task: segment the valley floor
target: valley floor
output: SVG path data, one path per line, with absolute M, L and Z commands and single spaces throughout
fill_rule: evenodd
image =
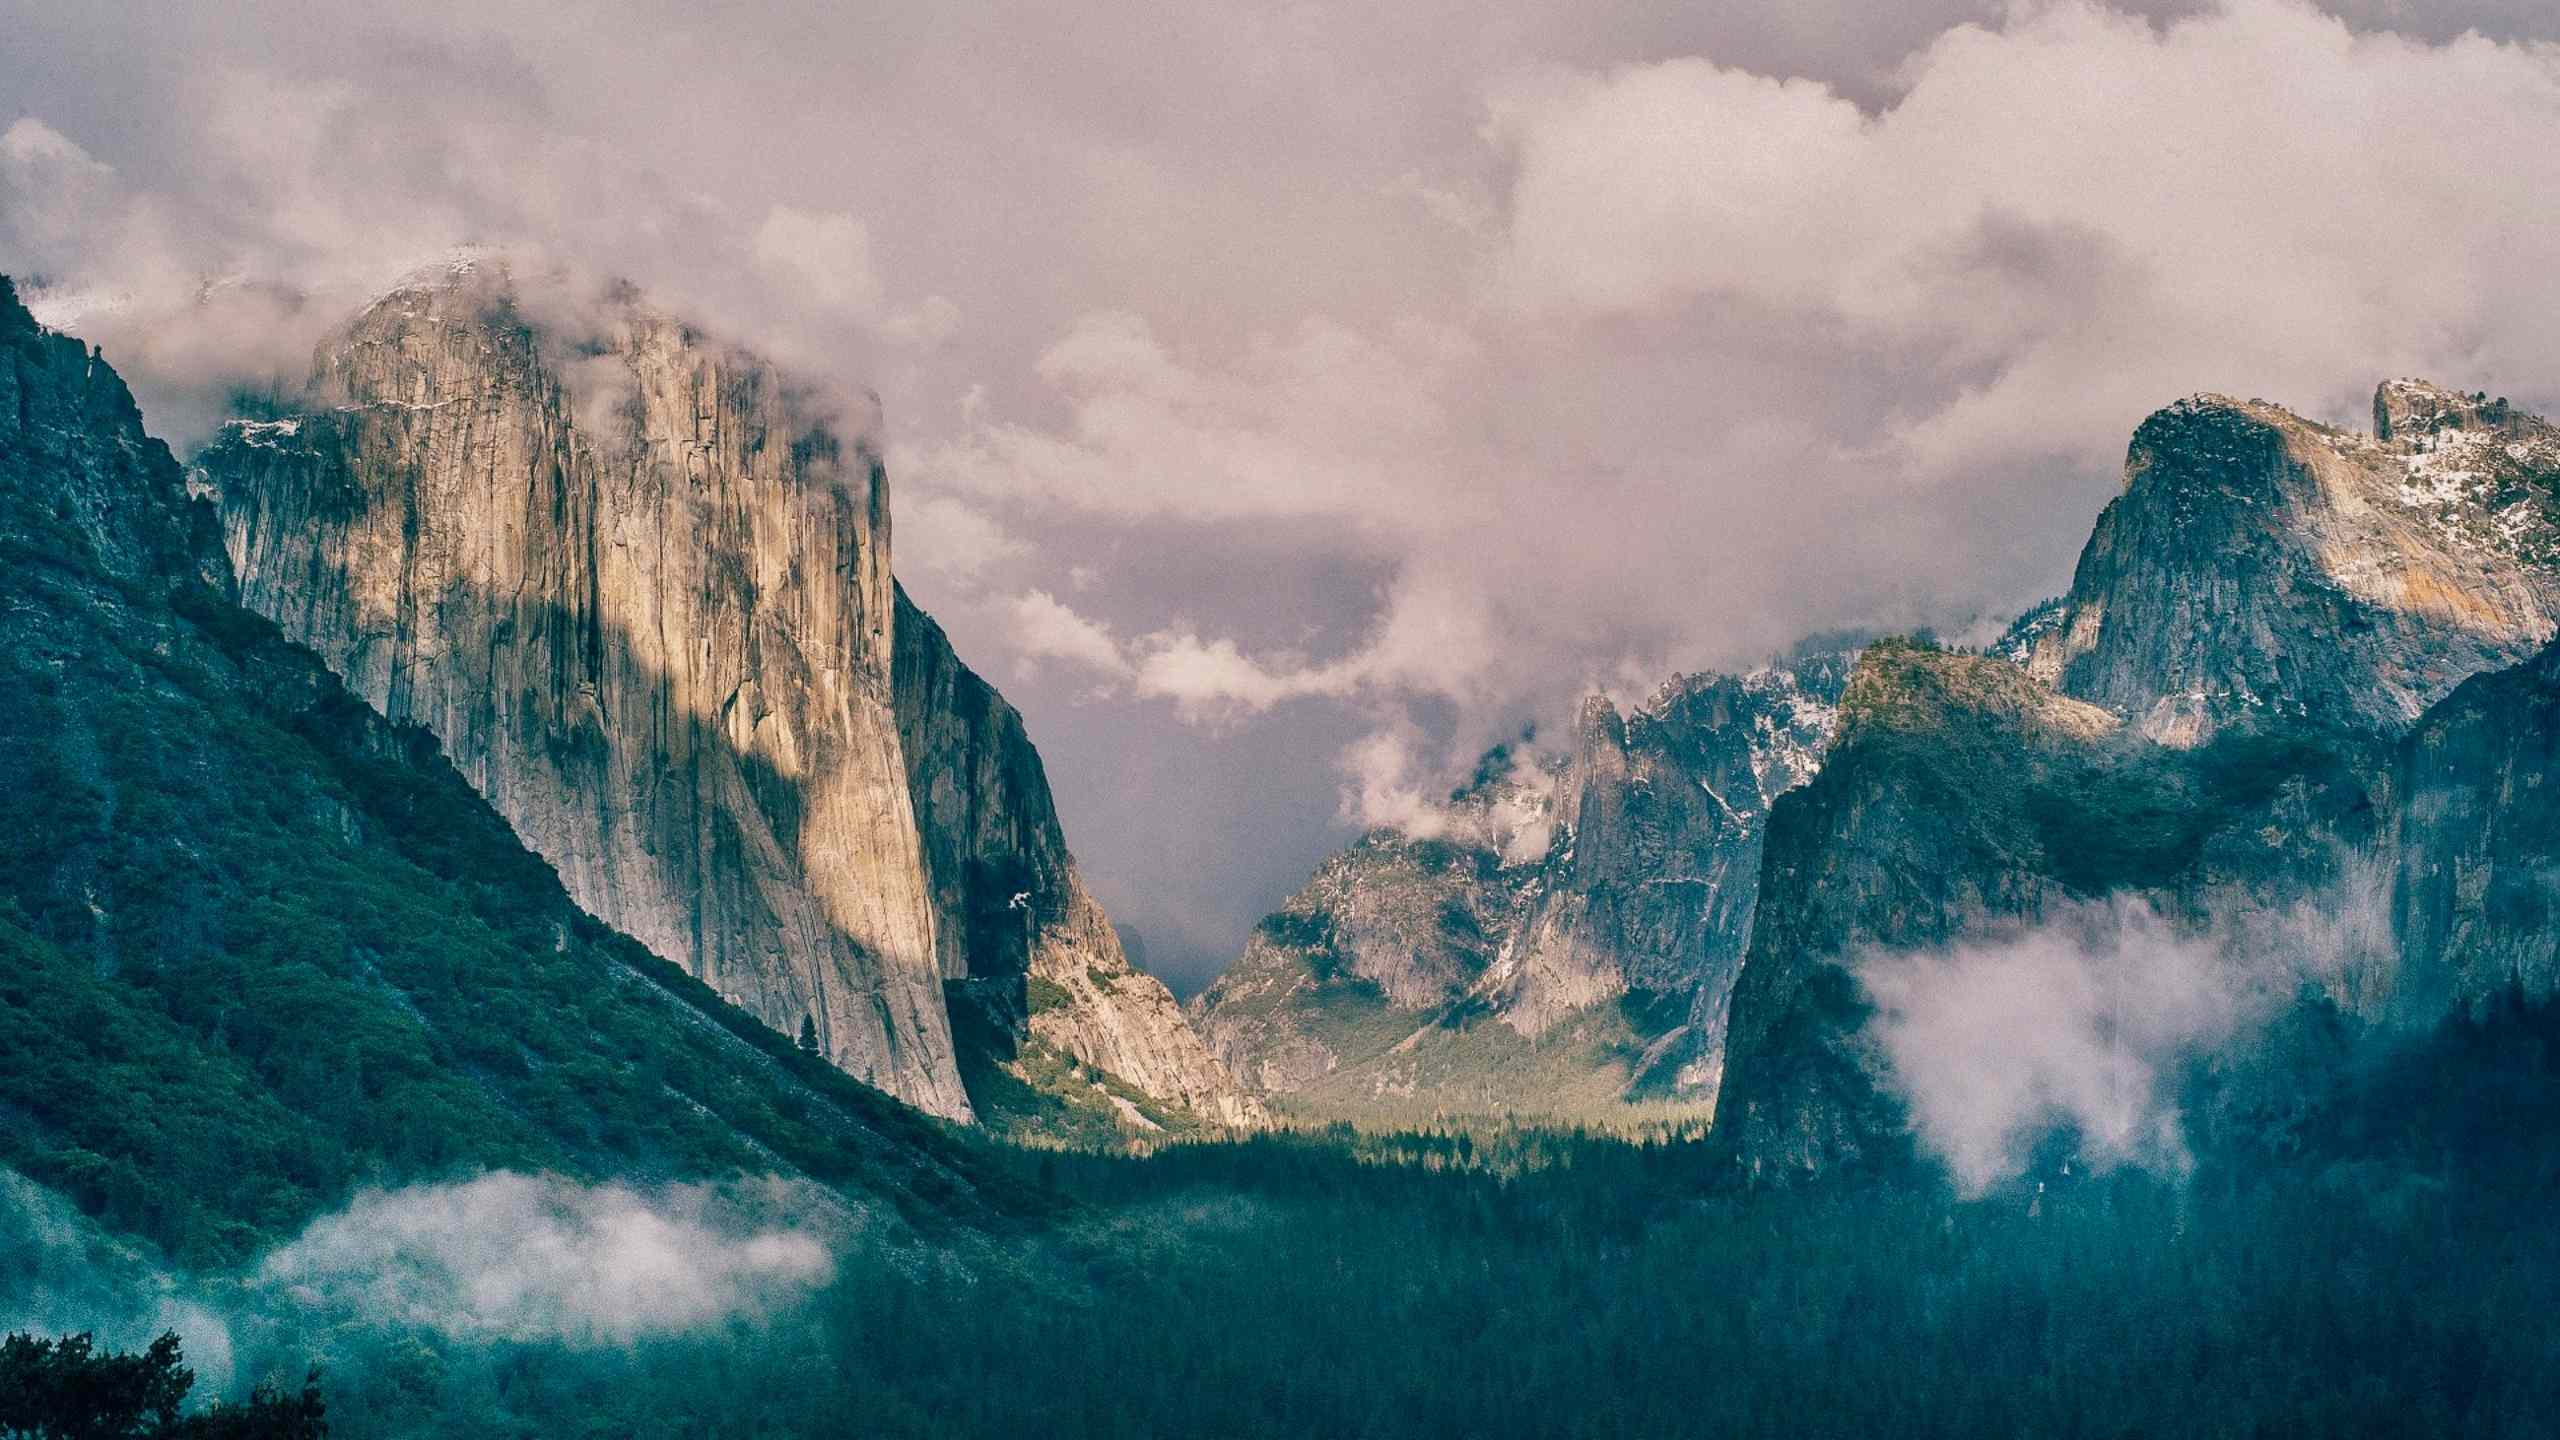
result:
M 2309 1083 L 2300 1067 L 2190 1076 L 2185 1115 L 2197 1162 L 2185 1176 L 2090 1175 L 2058 1144 L 2031 1175 L 1980 1200 L 1959 1201 L 1916 1160 L 1802 1186 L 1740 1186 L 1712 1141 L 1644 1143 L 1535 1131 L 1364 1136 L 1345 1129 L 1171 1146 L 1148 1158 L 1019 1150 L 1004 1160 L 1066 1205 L 983 1240 L 858 1242 L 808 1305 L 684 1340 L 605 1346 L 458 1341 L 353 1311 L 269 1333 L 241 1364 L 285 1373 L 319 1355 L 337 1435 L 1250 1436 L 2545 1435 L 2560 1402 L 2547 1318 L 2560 1309 L 2560 1231 L 2548 1224 L 2560 1146 L 2560 1011 L 2514 1001 L 2415 1045 L 2347 1047 Z

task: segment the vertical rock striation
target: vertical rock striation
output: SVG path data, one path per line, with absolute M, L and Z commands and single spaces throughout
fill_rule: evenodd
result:
M 866 438 L 871 416 L 846 417 L 753 356 L 712 341 L 619 287 L 582 295 L 565 282 L 521 283 L 506 261 L 465 255 L 403 283 L 322 346 L 296 412 L 232 423 L 198 461 L 220 510 L 243 601 L 311 648 L 383 715 L 425 726 L 586 909 L 850 1072 L 939 1116 L 972 1116 L 945 988 L 1012 989 L 1000 1019 L 1168 1104 L 1223 1122 L 1254 1118 L 1156 983 L 1132 971 L 1069 860 L 1037 756 L 1011 707 L 967 670 L 892 579 L 888 481 Z M 1028 977 L 1054 974 L 1065 1004 L 1028 1006 Z
M 424 725 L 583 906 L 789 1035 L 807 1032 L 838 1065 L 938 1115 L 968 1115 L 941 1002 L 933 922 L 892 711 L 888 495 L 877 459 L 754 358 L 714 346 L 623 292 L 537 324 L 503 264 L 463 259 L 397 287 L 322 347 L 302 415 L 233 425 L 199 462 L 217 490 L 244 603 L 277 621 L 389 718 Z
M 146 1236 L 179 1264 L 227 1269 L 286 1239 L 362 1185 L 397 1185 L 484 1166 L 660 1181 L 768 1173 L 817 1180 L 891 1226 L 902 1216 L 976 1225 L 1020 1192 L 975 1144 L 809 1058 L 573 904 L 557 878 L 417 727 L 390 724 L 304 649 L 237 604 L 220 523 L 102 355 L 36 324 L 0 275 L 0 863 L 0 1165 L 57 1188 L 114 1233 Z
M 2540 998 L 2560 988 L 2560 645 L 2518 667 L 2470 681 L 2429 711 L 2403 743 L 2398 763 L 2401 804 L 2393 921 L 2403 954 L 2393 1008 L 2402 1019 L 2424 1024 L 2456 1007 L 2476 1007 L 2511 985 Z

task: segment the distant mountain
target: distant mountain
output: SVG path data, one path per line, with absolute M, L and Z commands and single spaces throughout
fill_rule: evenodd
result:
M 0 278 L 0 773 L 0 1109 L 0 1162 L 53 1188 L 114 1230 L 149 1237 L 186 1264 L 230 1264 L 293 1230 L 358 1187 L 502 1166 L 645 1178 L 779 1172 L 814 1177 L 861 1205 L 935 1226 L 993 1218 L 1023 1202 L 973 1142 L 826 1065 L 577 907 L 421 729 L 385 720 L 271 624 L 240 607 L 218 524 L 103 357 L 38 327 Z
M 395 721 L 425 726 L 584 908 L 840 1066 L 933 1113 L 1141 1131 L 1255 1118 L 1156 980 L 1132 970 L 1076 874 L 1020 717 L 963 665 L 891 578 L 888 477 L 858 428 L 762 361 L 658 311 L 626 287 L 590 294 L 497 257 L 466 254 L 405 281 L 321 345 L 301 397 L 231 424 L 197 460 L 200 483 L 216 497 L 243 601 L 319 654 L 364 701 Z M 955 1035 L 953 995 L 969 1010 Z
M 1699 1109 L 1712 1102 L 1721 1067 L 1725 1003 L 1751 929 L 1767 806 L 1817 769 L 1854 649 L 1824 644 L 1747 675 L 1679 676 L 1625 717 L 1599 696 L 1585 702 L 1567 754 L 1539 759 L 1507 747 L 1492 751 L 1450 799 L 1433 834 L 1379 829 L 1327 862 L 1282 910 L 1260 923 L 1242 959 L 1192 1002 L 1201 1035 L 1245 1084 L 1306 1114 L 1409 1120 L 1443 1113 L 1605 1116 L 1641 1102 Z
M 2554 547 L 2560 432 L 2501 403 L 2411 382 L 2381 388 L 2374 437 L 2327 430 L 2260 402 L 2190 400 L 2151 417 L 2136 435 L 2125 490 L 2099 521 L 2070 596 L 2021 622 L 2001 650 L 2024 666 L 1897 642 L 1870 649 L 1851 681 L 1823 774 L 1773 809 L 1758 925 L 1733 1004 L 1728 1079 L 1716 1119 L 1720 1140 L 1754 1172 L 1822 1169 L 1902 1145 L 1904 1118 L 1884 1089 L 1854 966 L 1870 956 L 2022 933 L 2076 900 L 2132 896 L 2215 950 L 2223 967 L 2279 994 L 2307 987 L 2351 1015 L 2424 1025 L 2514 987 L 2546 995 L 2560 978 L 2551 932 L 2560 862 L 2560 814 L 2549 787 L 2560 665 L 2549 642 L 2560 582 Z

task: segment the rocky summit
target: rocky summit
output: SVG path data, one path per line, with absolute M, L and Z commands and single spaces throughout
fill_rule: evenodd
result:
M 1153 981 L 1131 970 L 1075 874 L 1020 718 L 951 655 L 937 628 L 899 596 L 891 569 L 889 488 L 860 407 L 837 406 L 621 288 L 518 275 L 506 257 L 466 253 L 410 277 L 321 344 L 303 394 L 231 423 L 197 460 L 197 482 L 215 497 L 243 603 L 282 626 L 387 718 L 424 727 L 586 909 L 837 1065 L 930 1112 L 959 1119 L 975 1113 L 945 984 L 995 993 L 997 1066 L 1030 1040 L 1057 1047 L 1054 1075 L 1086 1109 L 1155 1127 L 1178 1115 L 1235 1121 L 1252 1113 Z M 1039 975 L 1069 967 L 1077 978 L 1057 1005 Z
M 1869 650 L 1847 690 L 1841 727 L 1822 775 L 1773 809 L 1757 926 L 1733 1004 L 1728 1076 L 1715 1121 L 1720 1144 L 1755 1175 L 1821 1170 L 1891 1155 L 1910 1142 L 1910 1121 L 1884 1075 L 1863 968 L 1883 957 L 2017 941 L 2079 903 L 2132 900 L 2212 959 L 2217 984 L 2263 997 L 2307 996 L 2353 1023 L 2427 1027 L 2511 993 L 2545 997 L 2560 980 L 2549 935 L 2556 843 L 2548 803 L 2560 572 L 2555 536 L 2560 430 L 2488 397 L 2403 380 L 2380 387 L 2370 436 L 2328 429 L 2269 404 L 2202 397 L 2160 411 L 2136 433 L 2125 490 L 2099 520 L 2070 594 L 2019 623 L 1992 658 L 1895 643 Z
M 1696 1108 L 1711 1103 L 1721 1069 L 1725 1006 L 1752 927 L 1768 805 L 1817 770 L 1854 649 L 1819 643 L 1750 674 L 1678 676 L 1627 715 L 1600 696 L 1585 702 L 1567 750 L 1497 747 L 1425 825 L 1374 831 L 1326 862 L 1284 908 L 1259 924 L 1243 957 L 1192 1004 L 1201 1035 L 1246 1085 L 1307 1114 L 1405 1120 L 1446 1114 L 1621 1115 L 1631 1102 Z
M 2396 733 L 2471 674 L 2520 662 L 2551 639 L 2560 620 L 2560 429 L 2497 400 L 2409 380 L 2379 386 L 2370 435 L 2326 427 L 2267 402 L 2205 395 L 2167 407 L 2141 424 L 2129 448 L 2124 489 L 2099 518 L 2067 595 L 2023 618 L 2004 646 L 2057 691 L 2121 712 L 2148 737 L 2194 745 L 2236 719 L 2257 715 L 2311 717 Z

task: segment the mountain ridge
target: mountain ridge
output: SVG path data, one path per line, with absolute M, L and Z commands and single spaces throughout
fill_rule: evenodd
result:
M 2136 430 L 2127 453 L 2124 490 L 2103 509 L 2077 565 L 2071 592 L 2022 618 L 2003 646 L 2058 692 L 2118 711 L 2151 738 L 2195 745 L 2232 719 L 2265 712 L 2336 717 L 2377 732 L 2398 731 L 2469 675 L 2523 661 L 2560 630 L 2560 430 L 2503 402 L 2405 379 L 2378 386 L 2370 436 L 2324 426 L 2269 402 L 2200 394 L 2157 411 Z

